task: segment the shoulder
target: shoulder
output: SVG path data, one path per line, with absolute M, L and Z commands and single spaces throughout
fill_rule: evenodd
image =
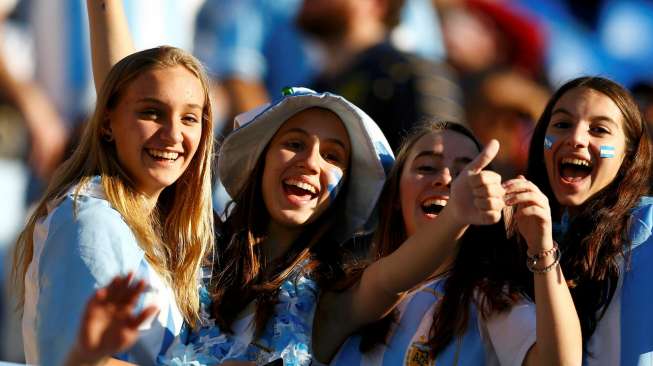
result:
M 83 266 L 102 272 L 102 267 L 115 274 L 123 271 L 108 270 L 116 266 L 123 268 L 135 268 L 143 258 L 143 252 L 140 248 L 132 231 L 119 213 L 111 207 L 109 202 L 101 198 L 85 195 L 76 195 L 68 194 L 49 214 L 40 225 L 43 242 L 40 265 L 47 267 L 49 263 L 54 266 L 60 266 L 63 259 L 70 264 L 80 262 L 87 263 Z M 53 264 L 49 258 L 58 258 Z
M 640 198 L 637 206 L 632 210 L 629 234 L 630 239 L 633 247 L 635 247 L 651 240 L 653 224 L 653 197 L 645 196 Z
M 135 240 L 133 234 L 125 221 L 118 211 L 111 207 L 109 202 L 101 198 L 84 195 L 78 195 L 68 194 L 49 215 L 49 224 L 50 230 L 63 230 L 72 231 L 71 234 L 78 235 L 83 237 L 109 235 L 114 239 L 123 240 Z

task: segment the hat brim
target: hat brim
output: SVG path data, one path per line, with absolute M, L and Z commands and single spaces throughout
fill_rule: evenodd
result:
M 348 186 L 344 217 L 345 226 L 341 235 L 349 236 L 362 227 L 369 218 L 384 184 L 387 170 L 393 163 L 394 157 L 387 141 L 376 123 L 364 112 L 341 96 L 329 93 L 314 93 L 287 96 L 278 101 L 237 117 L 237 123 L 242 124 L 223 141 L 218 160 L 218 167 L 221 181 L 229 194 L 233 197 L 237 196 L 245 185 L 266 147 L 280 127 L 293 115 L 310 108 L 323 108 L 334 112 L 343 123 L 348 133 L 352 150 L 348 181 Z

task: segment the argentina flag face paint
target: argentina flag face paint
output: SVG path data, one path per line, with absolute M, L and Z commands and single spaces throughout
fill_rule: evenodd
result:
M 550 150 L 555 142 L 555 138 L 553 136 L 547 135 L 546 135 L 544 139 L 544 148 L 548 150 Z
M 327 185 L 327 189 L 329 197 L 329 202 L 330 204 L 334 202 L 336 198 L 338 193 L 341 189 L 343 184 L 343 171 L 337 168 L 332 168 L 327 172 L 328 178 Z
M 600 157 L 603 158 L 614 158 L 615 156 L 615 148 L 614 146 L 606 145 L 601 145 L 600 148 Z

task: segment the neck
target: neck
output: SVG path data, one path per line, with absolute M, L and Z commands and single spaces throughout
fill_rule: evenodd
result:
M 158 201 L 161 191 L 157 191 L 159 192 L 142 193 L 141 195 L 144 209 L 145 209 L 147 214 L 151 214 L 152 212 L 155 208 L 158 202 Z
M 299 236 L 301 233 L 302 228 L 292 228 L 281 225 L 271 220 L 270 221 L 267 232 L 267 238 L 263 241 L 262 246 L 264 256 L 270 261 L 276 260 L 282 257 L 290 248 L 294 242 Z
M 325 41 L 324 46 L 328 55 L 328 61 L 324 66 L 324 73 L 331 76 L 336 74 L 347 68 L 360 53 L 371 47 L 380 43 L 385 39 L 387 32 L 383 24 L 377 23 L 370 23 L 368 24 L 359 24 L 341 38 Z

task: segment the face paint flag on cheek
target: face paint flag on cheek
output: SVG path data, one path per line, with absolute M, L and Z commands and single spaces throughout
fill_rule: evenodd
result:
M 615 155 L 615 148 L 614 146 L 606 145 L 601 145 L 600 148 L 600 157 L 603 158 L 613 158 Z
M 555 140 L 552 136 L 545 136 L 544 141 L 544 148 L 548 150 L 550 150 L 552 147 Z
M 340 189 L 341 189 L 342 183 L 343 172 L 339 169 L 333 169 L 329 171 L 328 177 L 327 188 L 329 194 L 329 198 L 330 202 L 334 202 Z

